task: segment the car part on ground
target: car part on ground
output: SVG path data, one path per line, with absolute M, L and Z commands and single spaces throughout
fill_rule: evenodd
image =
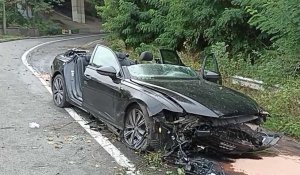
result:
M 173 144 L 170 150 L 164 156 L 163 154 L 163 159 L 169 163 L 173 164 L 182 168 L 185 170 L 185 174 L 190 175 L 225 175 L 225 173 L 222 167 L 216 163 L 212 161 L 202 157 L 191 156 L 199 153 L 200 152 L 205 150 L 202 148 L 195 147 L 191 146 L 191 142 L 184 140 L 184 141 L 179 137 L 177 133 L 174 133 L 172 136 Z

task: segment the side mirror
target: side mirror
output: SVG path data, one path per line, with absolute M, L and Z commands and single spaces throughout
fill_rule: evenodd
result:
M 97 68 L 97 69 L 96 71 L 100 74 L 102 75 L 112 77 L 110 78 L 115 79 L 117 75 L 117 72 L 115 68 L 111 66 L 105 66 L 101 67 Z
M 206 56 L 203 62 L 202 61 L 202 66 L 200 72 L 200 76 L 204 77 L 202 78 L 204 79 L 215 83 L 222 84 L 222 78 L 219 69 L 217 61 L 214 54 L 209 54 L 211 55 Z

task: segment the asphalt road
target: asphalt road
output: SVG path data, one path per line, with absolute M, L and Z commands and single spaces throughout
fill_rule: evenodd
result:
M 22 63 L 20 57 L 25 51 L 34 46 L 42 43 L 63 38 L 45 38 L 43 39 L 32 39 L 16 41 L 4 43 L 0 43 L 0 148 L 0 175 L 31 174 L 81 174 L 113 174 L 124 173 L 124 171 L 106 151 L 67 114 L 65 110 L 55 107 L 53 104 L 51 96 L 40 82 Z M 273 175 L 300 174 L 300 147 L 297 143 L 290 139 L 284 138 L 277 147 L 266 152 L 254 155 L 246 155 L 241 157 L 221 158 L 216 158 L 224 167 L 230 175 L 246 174 L 251 175 Z M 41 73 L 41 77 L 45 80 L 49 80 L 50 64 L 56 55 L 65 51 L 68 49 L 80 47 L 87 49 L 93 48 L 95 44 L 101 42 L 101 35 L 91 37 L 49 44 L 34 50 L 28 57 L 28 61 L 34 69 Z M 165 174 L 160 170 L 154 170 L 148 167 L 144 162 L 143 156 L 138 155 L 131 150 L 127 148 L 120 142 L 116 138 L 102 123 L 98 121 L 91 124 L 99 128 L 101 133 L 105 136 L 127 157 L 145 174 Z M 88 121 L 93 121 L 95 120 L 79 109 L 75 108 L 76 111 Z M 28 126 L 32 122 L 40 123 L 40 128 L 33 129 Z
M 16 41 L 4 43 L 0 43 L 0 127 L 0 175 L 50 175 L 67 174 L 78 175 L 101 174 L 105 175 L 110 174 L 116 174 L 124 171 L 105 150 L 101 147 L 63 110 L 54 106 L 50 94 L 23 64 L 20 58 L 26 50 L 38 44 L 48 41 L 58 39 L 45 39 L 33 39 Z M 38 123 L 41 127 L 33 129 L 28 126 L 32 122 Z M 85 43 L 96 39 L 94 38 L 88 38 L 80 42 Z M 48 71 L 48 61 L 45 65 L 45 71 Z M 47 48 L 45 53 L 48 53 Z

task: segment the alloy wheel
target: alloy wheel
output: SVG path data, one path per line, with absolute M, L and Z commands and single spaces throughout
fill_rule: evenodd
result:
M 142 147 L 146 139 L 147 132 L 147 128 L 144 115 L 141 110 L 134 108 L 128 113 L 127 118 L 125 124 L 124 135 L 124 139 L 127 144 L 134 149 L 138 150 L 139 149 Z
M 58 105 L 62 104 L 64 96 L 63 81 L 60 77 L 59 77 L 55 78 L 55 79 L 53 83 L 53 95 L 55 103 Z

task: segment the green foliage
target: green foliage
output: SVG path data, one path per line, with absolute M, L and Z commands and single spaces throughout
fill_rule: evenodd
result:
M 162 166 L 162 153 L 160 152 L 150 152 L 148 153 L 143 157 L 146 159 L 146 160 L 149 166 L 160 167 Z
M 104 19 L 104 28 L 110 32 L 114 39 L 121 40 L 126 49 L 137 52 L 148 50 L 154 53 L 158 47 L 166 47 L 178 50 L 184 63 L 198 70 L 200 66 L 199 61 L 200 55 L 213 52 L 216 56 L 226 85 L 242 91 L 250 95 L 266 108 L 273 116 L 265 125 L 271 129 L 286 132 L 291 135 L 300 137 L 300 105 L 299 101 L 300 95 L 300 86 L 299 82 L 300 68 L 300 5 L 299 0 L 204 0 L 143 0 L 139 1 L 131 0 L 105 0 L 105 5 L 97 7 L 99 15 Z M 276 91 L 250 91 L 236 87 L 230 84 L 230 78 L 233 74 L 264 81 L 269 86 L 279 85 L 280 89 Z
M 271 116 L 267 120 L 267 122 L 263 125 L 267 128 L 274 131 L 284 132 L 286 134 L 300 139 L 300 93 L 299 89 L 300 85 L 300 81 L 296 79 L 290 79 L 286 80 L 285 84 L 282 84 L 279 89 L 270 90 L 266 91 L 258 91 L 240 87 L 229 84 L 225 84 L 250 96 L 256 100 L 261 106 L 270 112 Z
M 274 131 L 282 132 L 295 137 L 300 138 L 300 82 L 298 78 L 294 78 L 286 75 L 285 65 L 281 59 L 273 59 L 278 58 L 277 53 L 272 52 L 268 52 L 261 54 L 257 53 L 261 58 L 259 64 L 251 65 L 249 60 L 245 59 L 239 55 L 237 55 L 233 58 L 229 60 L 226 43 L 222 42 L 221 43 L 217 43 L 211 47 L 211 51 L 217 56 L 220 67 L 224 80 L 225 85 L 243 92 L 244 93 L 249 95 L 257 101 L 262 106 L 272 114 L 265 124 L 265 127 Z M 230 77 L 234 75 L 240 75 L 256 79 L 262 80 L 268 84 L 266 85 L 273 85 L 279 84 L 280 88 L 276 90 L 268 88 L 268 90 L 262 91 L 251 90 L 232 85 Z
M 144 0 L 140 1 L 124 0 L 105 0 L 104 6 L 98 6 L 99 15 L 105 20 L 104 28 L 116 35 L 125 41 L 126 45 L 133 47 L 139 47 L 141 43 L 158 45 L 181 50 L 187 49 L 194 51 L 205 48 L 210 44 L 221 41 L 228 43 L 232 52 L 245 51 L 250 52 L 252 48 L 257 48 L 261 46 L 262 41 L 258 42 L 259 39 L 256 35 L 260 34 L 256 29 L 250 26 L 247 22 L 250 16 L 244 9 L 232 4 L 230 0 L 221 1 L 213 0 L 215 1 L 207 0 L 202 1 L 194 0 Z
M 295 0 L 288 1 L 284 0 L 278 0 L 274 1 L 266 0 L 225 0 L 221 1 L 215 0 L 149 0 L 136 1 L 128 0 L 105 0 L 104 5 L 97 7 L 99 14 L 105 21 L 104 25 L 105 29 L 124 41 L 127 48 L 131 47 L 136 48 L 142 48 L 147 45 L 168 47 L 178 50 L 195 52 L 211 50 L 211 45 L 221 42 L 225 43 L 228 54 L 229 62 L 237 61 L 239 66 L 241 64 L 249 68 L 248 72 L 252 70 L 254 63 L 261 64 L 264 69 L 272 70 L 272 68 L 278 68 L 284 75 L 295 75 L 300 72 L 299 52 L 300 32 L 300 4 Z M 287 65 L 285 67 L 281 67 L 272 63 Z M 246 63 L 242 63 L 243 59 Z
M 42 35 L 56 35 L 61 34 L 62 30 L 60 26 L 57 24 L 51 21 L 47 21 L 37 20 L 31 25 L 35 27 L 39 30 L 39 34 Z
M 21 39 L 23 38 L 21 36 L 9 35 L 0 35 L 0 43 L 3 42 L 7 41 L 11 41 Z
M 142 42 L 147 44 L 152 42 L 154 38 L 156 38 L 161 30 L 162 30 L 163 24 L 161 20 L 159 20 L 164 10 L 163 6 L 157 5 L 153 5 L 160 2 L 159 0 L 144 0 L 136 3 L 129 0 L 104 0 L 105 6 L 98 6 L 99 15 L 107 22 L 103 25 L 108 31 L 112 32 L 120 38 L 124 40 L 127 46 L 134 47 L 138 47 Z
M 97 15 L 97 10 L 95 8 L 96 6 L 100 6 L 104 4 L 104 0 L 85 0 L 85 9 L 89 9 L 87 10 L 85 10 L 85 15 L 88 16 L 97 17 L 98 13 Z
M 278 55 L 277 59 L 279 59 L 281 63 L 285 65 L 284 70 L 294 75 L 299 71 L 300 63 L 300 23 L 300 4 L 298 0 L 272 0 L 235 0 L 235 3 L 241 5 L 251 16 L 248 22 L 251 25 L 256 27 L 256 28 L 269 35 L 271 40 L 273 44 L 273 48 L 277 51 Z
M 12 0 L 8 1 L 5 1 L 6 10 L 7 26 L 10 27 L 17 27 L 28 28 L 32 27 L 38 29 L 40 34 L 43 35 L 52 35 L 61 33 L 61 27 L 57 24 L 52 21 L 46 20 L 45 20 L 43 15 L 48 13 L 51 12 L 54 4 L 62 4 L 60 3 L 65 1 L 63 0 L 27 0 L 24 2 L 20 0 Z M 26 18 L 19 12 L 18 8 L 20 8 L 19 4 L 20 5 L 24 6 L 21 8 L 25 8 L 26 6 L 30 6 L 32 10 L 33 16 L 33 18 Z M 0 6 L 0 19 L 1 25 L 3 19 L 2 6 Z
M 11 26 L 22 25 L 26 24 L 26 20 L 18 11 L 16 7 L 16 0 L 12 1 L 5 2 L 6 14 L 6 18 L 8 26 Z M 2 26 L 3 18 L 3 6 L 2 2 L 4 1 L 0 1 L 0 23 Z

